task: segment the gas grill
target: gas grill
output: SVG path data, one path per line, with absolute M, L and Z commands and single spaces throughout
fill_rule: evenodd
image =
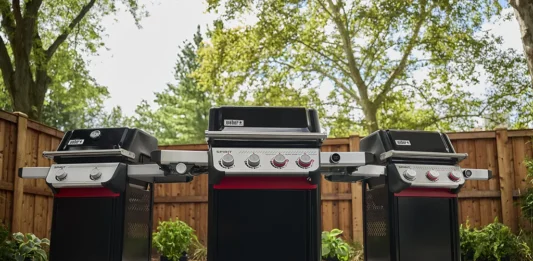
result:
M 19 176 L 23 178 L 45 179 L 54 194 L 51 236 L 50 261 L 89 261 L 150 260 L 151 247 L 153 193 L 153 182 L 189 182 L 194 178 L 190 175 L 176 175 L 172 172 L 163 170 L 151 160 L 151 152 L 158 149 L 157 139 L 138 129 L 122 128 L 104 128 L 100 129 L 79 129 L 66 132 L 56 151 L 44 151 L 43 156 L 54 160 L 51 167 L 32 167 L 19 169 Z
M 338 160 L 332 153 L 321 153 L 320 148 L 327 134 L 321 133 L 317 113 L 312 109 L 289 107 L 226 107 L 212 108 L 210 112 L 209 129 L 205 132 L 210 150 L 191 157 L 188 162 L 179 161 L 192 152 L 182 151 L 157 151 L 152 154 L 152 158 L 166 168 L 183 173 L 196 169 L 200 165 L 208 164 L 209 195 L 208 240 L 208 261 L 214 261 L 271 261 L 321 261 L 321 252 L 320 170 L 322 166 L 335 175 L 350 168 L 368 164 L 369 154 L 357 152 Z
M 364 248 L 365 260 L 410 261 L 460 261 L 459 223 L 457 194 L 467 180 L 489 180 L 492 176 L 492 171 L 484 169 L 464 169 L 457 165 L 469 155 L 462 153 L 456 153 L 447 135 L 437 132 L 389 130 L 379 130 L 360 140 L 360 150 L 374 155 L 373 165 L 367 165 L 349 173 L 336 173 L 327 177 L 331 180 L 342 182 L 352 182 L 363 180 L 363 194 Z

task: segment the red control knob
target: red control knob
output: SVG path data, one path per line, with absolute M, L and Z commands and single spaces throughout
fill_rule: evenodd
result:
M 431 170 L 427 172 L 426 175 L 427 178 L 432 181 L 437 181 L 439 177 L 439 172 L 434 170 Z
M 275 167 L 281 168 L 285 166 L 287 164 L 288 160 L 282 154 L 278 154 L 273 158 L 272 163 Z
M 308 155 L 307 154 L 303 154 L 298 160 L 298 165 L 303 168 L 307 168 L 311 166 L 313 162 L 312 158 Z
M 451 171 L 448 176 L 450 180 L 455 181 L 453 182 L 457 182 L 459 181 L 461 177 L 461 173 L 457 171 Z

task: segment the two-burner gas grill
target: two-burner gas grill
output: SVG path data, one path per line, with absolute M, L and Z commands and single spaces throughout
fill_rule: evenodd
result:
M 43 178 L 54 193 L 53 215 L 51 232 L 50 261 L 88 261 L 151 260 L 151 247 L 153 196 L 153 182 L 187 182 L 192 180 L 192 176 L 179 176 L 160 170 L 160 167 L 151 160 L 151 152 L 158 149 L 158 142 L 155 138 L 140 130 L 125 128 L 105 128 L 101 129 L 81 129 L 66 132 L 56 151 L 44 151 L 43 156 L 53 159 L 54 163 L 51 167 L 21 168 L 18 174 L 23 178 Z

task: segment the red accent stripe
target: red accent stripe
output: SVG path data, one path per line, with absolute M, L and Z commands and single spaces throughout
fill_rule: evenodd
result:
M 457 194 L 452 193 L 449 189 L 435 188 L 436 189 L 430 188 L 409 188 L 399 193 L 395 193 L 395 196 L 400 197 L 428 197 L 449 198 L 456 198 Z
M 61 188 L 57 194 L 55 194 L 55 197 L 60 198 L 70 198 L 91 197 L 117 197 L 121 194 L 113 192 L 110 190 L 106 188 Z
M 221 180 L 219 184 L 213 185 L 214 189 L 296 189 L 301 190 L 314 189 L 318 188 L 316 184 L 311 184 L 308 182 L 306 177 L 226 177 Z

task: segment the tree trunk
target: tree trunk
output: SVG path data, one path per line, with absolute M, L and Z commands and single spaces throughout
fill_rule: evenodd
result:
M 368 132 L 371 133 L 376 131 L 379 130 L 379 126 L 377 118 L 377 106 L 373 105 L 368 105 L 370 106 L 366 106 L 365 105 L 366 109 L 364 109 L 365 119 L 367 121 L 366 126 Z
M 529 0 L 510 0 L 510 3 L 514 10 L 515 15 L 520 27 L 521 37 L 523 45 L 525 55 L 527 59 L 528 66 L 531 79 L 533 85 L 533 1 Z
M 37 74 L 37 81 L 34 81 L 28 65 L 23 65 L 22 68 L 17 68 L 14 74 L 14 78 L 13 83 L 16 88 L 10 88 L 15 91 L 12 94 L 12 106 L 14 111 L 19 111 L 27 114 L 30 119 L 39 121 L 40 119 L 49 80 L 49 77 L 45 74 Z

